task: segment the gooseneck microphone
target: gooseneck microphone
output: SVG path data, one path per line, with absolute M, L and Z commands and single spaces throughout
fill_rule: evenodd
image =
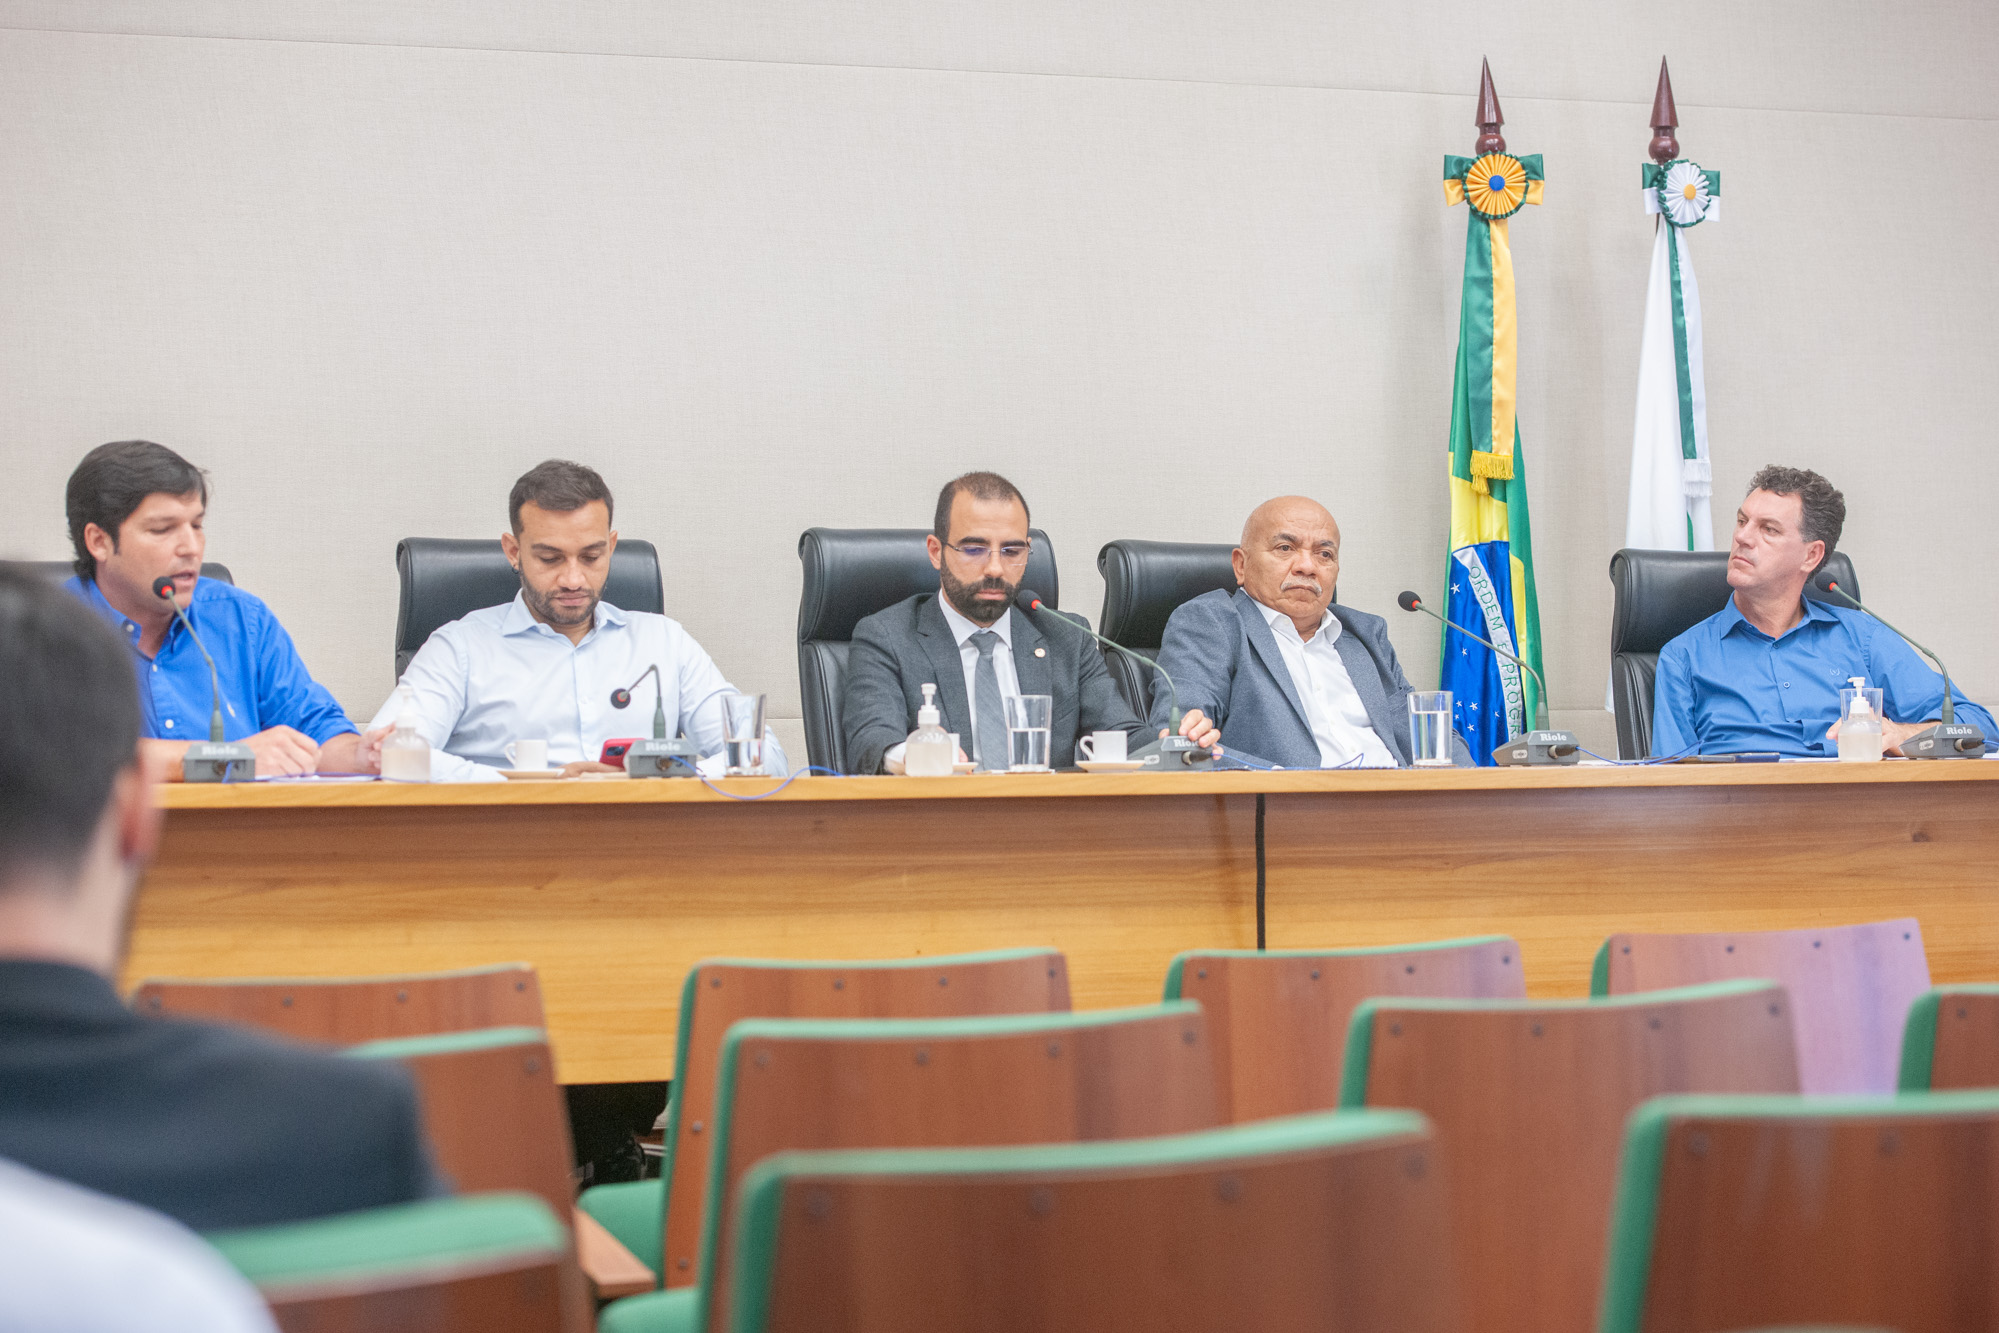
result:
M 246 744 L 226 742 L 223 712 L 224 705 L 216 665 L 186 613 L 174 596 L 174 578 L 163 575 L 152 583 L 152 590 L 155 596 L 167 602 L 203 658 L 211 676 L 211 716 L 209 741 L 192 743 L 183 757 L 183 779 L 189 782 L 242 780 L 255 777 L 256 764 L 254 752 Z
M 697 744 L 684 738 L 669 739 L 663 703 L 663 688 L 656 662 L 647 668 L 629 687 L 614 690 L 609 697 L 614 708 L 623 709 L 630 705 L 633 691 L 650 675 L 655 683 L 655 710 L 652 738 L 634 741 L 626 753 L 623 764 L 630 777 L 697 776 L 698 771 L 695 766 L 701 756 Z
M 1073 620 L 1051 611 L 1034 591 L 1022 587 L 1015 596 L 1015 604 L 1025 613 L 1050 612 L 1048 619 L 1058 622 L 1152 668 L 1168 686 L 1170 701 L 1167 736 L 1147 743 L 1131 753 L 1131 758 L 1146 761 L 1155 756 L 1162 765 L 1186 766 L 1205 761 L 1211 757 L 1211 751 L 1177 734 L 1183 715 L 1178 703 L 1177 690 L 1169 674 L 1153 659 L 1117 643 Z
M 1934 662 L 1944 681 L 1944 693 L 1939 724 L 1916 733 L 1900 746 L 1905 756 L 1913 758 L 1940 758 L 1982 755 L 1985 747 L 1985 736 L 1979 726 L 1955 723 L 1952 684 L 1947 668 L 1936 654 L 1879 616 L 1843 589 L 1829 572 L 1819 572 L 1812 581 L 1812 586 L 1820 592 L 1829 593 L 1876 620 Z
M 1533 677 L 1538 687 L 1535 728 L 1524 738 L 1510 738 L 1493 752 L 1494 763 L 1504 765 L 1521 764 L 1574 763 L 1579 761 L 1579 741 L 1571 732 L 1550 730 L 1546 685 L 1540 673 L 1518 656 L 1427 607 L 1415 592 L 1406 590 L 1397 597 L 1398 605 L 1407 612 L 1421 612 L 1510 660 Z
M 653 722 L 653 738 L 657 740 L 667 739 L 666 722 L 663 706 L 663 694 L 656 663 L 639 676 L 630 687 L 613 690 L 609 700 L 615 708 L 624 709 L 632 703 L 632 693 L 649 675 L 654 679 L 656 704 Z

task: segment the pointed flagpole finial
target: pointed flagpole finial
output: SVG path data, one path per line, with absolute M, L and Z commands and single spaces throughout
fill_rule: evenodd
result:
M 1475 123 L 1480 132 L 1473 149 L 1479 155 L 1505 152 L 1505 141 L 1500 133 L 1503 117 L 1490 72 L 1489 63 L 1482 57 L 1481 81 Z
M 1673 132 L 1677 127 L 1677 115 L 1666 61 L 1663 57 L 1651 117 L 1651 125 L 1655 132 L 1648 149 L 1650 157 L 1657 163 L 1663 165 L 1679 155 L 1679 144 Z

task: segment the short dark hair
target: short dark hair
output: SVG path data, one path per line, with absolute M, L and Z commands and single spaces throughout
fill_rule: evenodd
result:
M 136 762 L 141 719 L 131 652 L 100 617 L 31 566 L 0 566 L 0 725 L 0 887 L 30 868 L 68 872 L 78 867 L 102 818 L 117 774 Z
M 991 501 L 1013 500 L 1019 502 L 1031 523 L 1031 512 L 1021 492 L 1008 480 L 996 473 L 988 471 L 973 471 L 947 482 L 939 494 L 932 530 L 941 544 L 950 540 L 950 514 L 955 498 L 960 491 L 969 493 L 976 499 Z
M 549 512 L 570 512 L 597 501 L 605 503 L 608 519 L 614 511 L 613 497 L 602 477 L 590 467 L 564 460 L 550 459 L 536 465 L 517 480 L 509 495 L 510 529 L 518 536 L 521 530 L 521 509 L 529 502 Z
M 1819 567 L 1831 556 L 1842 533 L 1846 509 L 1842 493 L 1825 478 L 1811 470 L 1769 465 L 1759 470 L 1750 480 L 1748 494 L 1759 490 L 1781 495 L 1797 495 L 1801 503 L 1800 531 L 1806 542 L 1823 541 L 1825 546 Z
M 94 580 L 97 563 L 85 545 L 84 529 L 93 522 L 111 537 L 115 548 L 123 524 L 148 496 L 161 493 L 176 496 L 198 493 L 204 506 L 208 498 L 206 473 L 167 447 L 144 439 L 106 443 L 90 451 L 71 474 L 66 488 L 66 511 L 74 555 L 73 567 L 80 579 Z

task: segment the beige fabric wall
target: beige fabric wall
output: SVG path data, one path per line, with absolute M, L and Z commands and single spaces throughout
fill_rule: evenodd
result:
M 1291 489 L 1323 497 L 1346 527 L 1343 600 L 1388 614 L 1412 677 L 1435 679 L 1434 628 L 1393 611 L 1397 589 L 1439 594 L 1446 516 L 1443 462 L 1465 215 L 1441 199 L 1441 157 L 1468 151 L 1479 56 L 1491 55 L 1513 150 L 1547 155 L 1547 203 L 1516 221 L 1525 434 L 1554 705 L 1602 742 L 1611 553 L 1621 542 L 1639 322 L 1651 230 L 1636 187 L 1659 54 L 1673 56 L 1686 151 L 1724 174 L 1725 219 L 1691 236 L 1701 272 L 1719 512 L 1764 461 L 1817 466 L 1848 491 L 1847 541 L 1871 601 L 1943 650 L 1973 694 L 1996 700 L 1990 385 L 1998 355 L 1992 79 L 1999 41 L 1983 3 L 1616 6 L 1086 0 L 860 3 L 124 3 L 0 0 L 0 452 L 12 498 L 0 555 L 65 556 L 61 484 L 85 448 L 136 434 L 168 442 L 214 472 L 210 551 L 274 606 L 348 711 L 368 715 L 391 688 L 397 537 L 497 534 L 510 480 L 548 454 L 593 462 L 619 493 L 619 530 L 660 544 L 670 605 L 740 686 L 766 690 L 795 717 L 796 536 L 808 525 L 922 525 L 942 479 L 976 465 L 1013 476 L 1058 545 L 1064 605 L 1097 616 L 1096 549 L 1114 536 L 1229 540 L 1255 501 Z

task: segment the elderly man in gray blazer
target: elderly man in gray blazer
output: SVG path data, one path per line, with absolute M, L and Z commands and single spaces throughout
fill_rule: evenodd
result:
M 915 727 L 924 683 L 935 684 L 943 729 L 960 735 L 962 749 L 983 769 L 1005 770 L 1008 758 L 1003 699 L 1019 695 L 1052 695 L 1051 760 L 1057 768 L 1071 765 L 1079 736 L 1101 730 L 1125 731 L 1132 748 L 1152 738 L 1118 692 L 1093 640 L 1082 631 L 1048 624 L 1046 634 L 1034 619 L 1062 613 L 1043 610 L 1032 617 L 1014 606 L 1030 550 L 1028 508 L 1018 489 L 998 474 L 974 471 L 945 484 L 939 498 L 927 553 L 940 578 L 939 592 L 918 594 L 861 620 L 853 630 L 842 713 L 848 768 L 853 773 L 899 772 L 906 735 Z M 1179 731 L 1204 746 L 1215 743 L 1216 729 L 1197 711 L 1184 717 Z
M 1238 591 L 1212 591 L 1179 606 L 1168 620 L 1158 660 L 1177 685 L 1180 704 L 1204 711 L 1219 727 L 1223 750 L 1289 768 L 1407 766 L 1412 758 L 1406 699 L 1413 689 L 1402 672 L 1382 618 L 1331 603 L 1338 577 L 1340 532 L 1327 509 L 1305 497 L 1279 497 L 1254 510 L 1232 555 Z M 1153 702 L 1152 723 L 1160 725 L 1169 711 L 1164 691 Z M 1461 738 L 1454 737 L 1454 757 L 1461 766 L 1473 762 Z

